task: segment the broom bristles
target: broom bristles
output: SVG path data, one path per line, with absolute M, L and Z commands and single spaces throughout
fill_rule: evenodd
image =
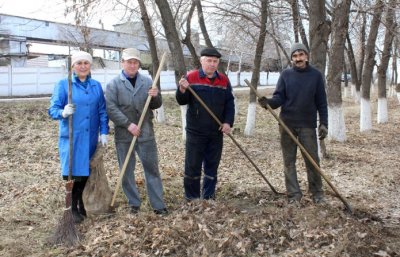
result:
M 77 229 L 75 227 L 71 208 L 67 208 L 64 212 L 63 216 L 58 225 L 53 236 L 49 239 L 49 243 L 52 245 L 64 245 L 68 247 L 75 246 L 79 243 L 79 237 Z

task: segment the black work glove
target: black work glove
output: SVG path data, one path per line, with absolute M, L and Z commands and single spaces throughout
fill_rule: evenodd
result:
M 269 105 L 269 99 L 264 96 L 259 98 L 258 97 L 258 102 L 261 107 L 266 108 L 267 108 L 267 105 Z
M 320 140 L 321 140 L 325 139 L 328 134 L 328 129 L 324 124 L 320 124 L 318 130 L 318 136 Z

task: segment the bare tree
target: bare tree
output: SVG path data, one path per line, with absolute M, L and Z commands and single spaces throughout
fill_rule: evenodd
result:
M 399 53 L 397 49 L 398 49 L 399 41 L 397 37 L 395 37 L 394 40 L 393 46 L 392 63 L 392 72 L 391 85 L 393 85 L 397 84 L 398 79 L 397 64 L 397 58 Z M 396 29 L 398 30 L 399 27 L 397 26 Z M 397 23 L 395 24 L 397 25 Z
M 360 112 L 360 131 L 362 132 L 367 131 L 372 129 L 372 118 L 370 100 L 370 88 L 371 86 L 373 69 L 376 63 L 375 58 L 376 52 L 375 47 L 378 31 L 383 10 L 384 4 L 382 0 L 376 0 L 375 4 L 373 8 L 373 17 L 371 23 L 365 51 L 366 51 L 364 68 L 362 74 L 362 92 Z
M 266 35 L 266 27 L 268 15 L 268 0 L 261 0 L 260 13 L 261 11 L 260 29 L 259 36 L 257 41 L 257 45 L 255 53 L 254 63 L 251 81 L 251 83 L 255 88 L 259 84 L 260 70 L 261 60 L 263 52 Z M 244 133 L 245 135 L 249 136 L 253 135 L 255 126 L 256 108 L 256 94 L 252 91 L 250 91 L 249 105 L 248 110 L 246 125 Z
M 309 49 L 308 41 L 307 38 L 303 24 L 300 13 L 299 3 L 298 0 L 289 0 L 290 5 L 291 5 L 293 21 L 294 34 L 295 38 L 295 42 L 300 42 L 299 39 L 299 34 L 300 36 L 303 44 Z
M 147 11 L 146 5 L 144 0 L 137 0 L 139 5 L 142 20 L 147 37 L 149 45 L 152 61 L 152 67 L 150 72 L 151 72 L 153 79 L 157 70 L 159 69 L 160 62 L 158 56 L 157 49 L 157 45 L 153 31 L 153 29 L 151 23 L 150 18 Z M 161 106 L 161 107 L 156 110 L 156 117 L 158 122 L 163 123 L 165 122 L 165 118 L 164 105 Z M 161 91 L 160 81 L 159 79 L 157 82 L 157 86 Z
M 270 18 L 269 20 L 268 18 L 271 28 L 271 32 L 269 33 L 267 29 L 266 32 L 272 39 L 273 39 L 278 62 L 278 70 L 280 73 L 283 69 L 281 54 L 281 50 L 286 57 L 287 63 L 291 62 L 290 61 L 289 57 L 284 48 L 277 39 L 275 31 L 275 25 L 274 20 Z M 269 5 L 268 8 L 268 16 L 271 16 L 271 13 Z
M 395 36 L 393 45 L 392 64 L 392 70 L 391 83 L 390 92 L 391 92 L 390 96 L 394 96 L 396 92 L 395 87 L 397 83 L 398 79 L 397 64 L 398 57 L 399 51 L 397 50 L 398 48 L 399 42 L 397 36 L 396 38 Z M 396 28 L 398 31 L 398 26 Z
M 249 0 L 245 1 L 237 0 L 231 1 L 224 1 L 217 4 L 213 1 L 202 1 L 210 4 L 208 9 L 213 10 L 213 15 L 209 18 L 218 29 L 224 31 L 224 36 L 219 46 L 233 51 L 240 58 L 243 68 L 247 67 L 252 67 L 254 55 L 259 34 L 259 25 L 260 15 L 259 10 L 260 0 Z M 279 63 L 284 62 L 283 66 L 290 61 L 286 52 L 290 47 L 290 43 L 292 32 L 288 26 L 292 21 L 288 0 L 282 0 L 278 1 L 268 1 L 270 4 L 268 12 L 270 17 L 275 17 L 269 20 L 265 31 L 268 37 L 266 37 L 265 46 L 269 51 L 264 53 L 263 63 L 268 59 L 265 57 L 277 59 Z M 279 56 L 283 53 L 287 59 L 281 60 Z M 277 49 L 278 47 L 279 51 L 271 51 L 271 49 Z M 268 67 L 266 63 L 261 67 Z M 275 70 L 280 68 L 275 66 Z
M 77 44 L 80 50 L 85 51 L 93 55 L 93 42 L 92 44 L 93 39 L 91 33 L 91 27 L 90 25 L 96 17 L 99 6 L 103 4 L 103 0 L 83 0 L 79 1 L 71 0 L 65 0 L 65 8 L 64 15 L 66 16 L 70 14 L 74 15 L 75 26 L 78 28 L 83 39 L 78 41 L 84 41 L 84 43 Z M 101 25 L 103 24 L 100 18 L 97 22 Z
M 186 74 L 186 68 L 181 44 L 178 33 L 176 27 L 175 20 L 168 2 L 164 0 L 154 0 L 157 6 L 161 16 L 161 20 L 165 33 L 169 48 L 171 52 L 171 57 L 173 61 L 175 69 L 175 77 L 177 83 L 181 77 Z
M 350 70 L 351 77 L 352 89 L 354 89 L 356 88 L 352 85 L 358 84 L 358 88 L 360 88 L 361 82 L 358 76 L 356 59 L 353 47 L 353 45 L 350 38 L 349 33 L 347 33 L 346 38 L 347 46 L 346 51 L 349 62 Z M 347 74 L 346 77 L 347 79 Z
M 386 9 L 386 16 L 385 25 L 386 29 L 383 47 L 380 64 L 377 69 L 378 79 L 378 100 L 377 123 L 386 123 L 388 120 L 388 113 L 386 92 L 387 80 L 388 82 L 387 73 L 389 61 L 391 56 L 391 52 L 394 35 L 396 25 L 394 21 L 395 14 L 396 0 L 390 0 L 388 5 Z
M 298 1 L 296 0 L 289 0 L 289 2 L 291 6 L 293 20 L 293 24 L 294 40 L 296 42 L 300 42 L 299 39 L 299 27 L 298 23 L 300 19 L 300 17 L 298 9 Z
M 330 22 L 326 18 L 325 0 L 321 0 L 317 1 L 310 1 L 309 6 L 309 10 L 310 14 L 309 21 L 310 53 L 310 60 L 311 64 L 315 66 L 322 74 L 325 74 L 326 61 L 327 45 L 330 32 Z
M 141 15 L 141 19 L 143 23 L 144 29 L 146 33 L 149 46 L 152 60 L 152 67 L 150 72 L 155 75 L 154 73 L 158 70 L 158 67 L 160 62 L 158 57 L 157 46 L 151 23 L 150 18 L 147 11 L 145 0 L 137 0 L 137 1 L 139 5 Z M 160 88 L 159 82 L 157 85 Z
M 186 74 L 186 66 L 184 60 L 183 52 L 178 33 L 176 29 L 175 22 L 172 12 L 169 5 L 167 1 L 163 0 L 154 0 L 157 6 L 161 16 L 161 21 L 164 28 L 169 48 L 171 52 L 171 56 L 173 60 L 175 69 L 175 76 L 176 84 L 178 84 L 179 79 Z M 187 105 L 181 106 L 182 134 L 183 139 L 185 139 L 185 135 L 184 130 L 186 126 L 186 121 L 185 116 L 187 109 Z
M 207 47 L 213 47 L 213 45 L 211 41 L 205 24 L 203 11 L 202 8 L 201 0 L 193 0 L 195 3 L 197 8 L 198 18 L 199 23 L 205 42 Z
M 343 1 L 333 1 L 332 5 L 332 19 L 331 46 L 329 54 L 329 60 L 327 80 L 327 94 L 328 100 L 329 122 L 329 138 L 341 142 L 346 141 L 346 132 L 342 105 L 341 84 L 341 75 L 343 67 L 344 59 L 345 40 L 346 38 L 348 28 L 351 0 L 345 0 Z
M 358 45 L 359 47 L 360 55 L 359 53 L 358 65 L 358 69 L 357 76 L 358 80 L 356 82 L 355 87 L 355 100 L 356 102 L 360 102 L 361 96 L 362 76 L 363 71 L 364 69 L 365 59 L 366 37 L 367 17 L 366 13 L 364 10 L 362 13 L 362 23 L 360 36 Z
M 76 4 L 71 6 L 72 7 L 66 7 L 65 11 L 65 15 L 69 14 L 70 13 L 74 13 L 74 19 L 76 27 L 78 28 L 81 33 L 82 38 L 84 43 L 83 44 L 79 44 L 79 49 L 83 51 L 85 51 L 93 55 L 93 51 L 90 40 L 90 34 L 91 30 L 89 26 L 88 27 L 88 23 L 90 20 L 90 12 L 88 7 L 86 3 L 82 1 L 81 5 Z
M 186 33 L 185 38 L 182 39 L 182 43 L 186 45 L 188 48 L 191 54 L 192 58 L 192 63 L 193 67 L 198 68 L 201 66 L 196 50 L 191 40 L 191 20 L 193 16 L 194 11 L 196 7 L 196 1 L 192 1 L 191 7 L 190 7 L 188 15 L 186 21 Z

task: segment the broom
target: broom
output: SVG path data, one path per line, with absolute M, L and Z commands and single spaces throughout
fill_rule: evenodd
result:
M 60 245 L 62 244 L 68 247 L 77 245 L 79 242 L 79 237 L 73 218 L 71 206 L 72 200 L 72 191 L 74 183 L 72 179 L 73 141 L 72 125 L 73 117 L 71 114 L 69 117 L 69 170 L 68 179 L 65 186 L 66 190 L 66 194 L 65 198 L 66 206 L 62 217 L 58 224 L 54 234 L 50 239 L 50 244 L 55 245 Z M 72 102 L 72 83 L 71 58 L 69 55 L 68 60 L 68 103 L 71 104 Z

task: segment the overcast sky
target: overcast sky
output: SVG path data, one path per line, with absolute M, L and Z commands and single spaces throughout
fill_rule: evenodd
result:
M 50 21 L 63 23 L 67 23 L 74 24 L 71 14 L 70 16 L 71 18 L 64 16 L 65 6 L 64 0 L 0 0 L 0 13 L 5 14 L 24 17 Z M 67 54 L 69 50 L 64 47 L 44 45 L 42 44 L 33 44 L 30 50 L 33 52 L 40 53 L 63 54 Z M 101 18 L 108 17 L 108 20 L 103 20 L 104 24 L 104 28 L 109 30 L 113 30 L 113 25 L 119 22 L 117 19 L 112 17 L 112 15 L 105 15 Z M 95 24 L 94 27 L 100 28 L 100 24 Z
M 0 12 L 6 14 L 21 16 L 39 19 L 44 19 L 53 21 L 57 21 L 62 22 L 64 18 L 64 10 L 65 6 L 64 4 L 64 0 L 0 0 Z
M 64 0 L 0 0 L 0 13 L 31 18 L 46 20 L 57 22 L 66 23 L 74 23 L 72 16 L 68 17 L 64 17 L 65 5 Z M 105 29 L 112 30 L 114 24 L 118 23 L 118 19 L 111 17 L 113 16 L 109 14 L 101 17 L 103 19 L 104 27 Z M 95 24 L 94 27 L 100 28 L 99 24 Z

